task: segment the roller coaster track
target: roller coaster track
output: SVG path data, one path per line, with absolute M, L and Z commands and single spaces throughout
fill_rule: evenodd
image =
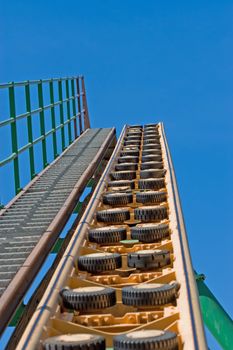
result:
M 84 82 L 82 77 L 82 89 L 73 90 L 72 99 L 78 99 L 78 114 L 69 115 L 68 123 L 79 118 L 80 132 L 67 149 L 31 181 L 0 213 L 0 245 L 1 253 L 0 276 L 0 313 L 2 338 L 0 344 L 3 349 L 90 350 L 108 349 L 125 350 L 182 350 L 203 350 L 207 348 L 201 313 L 208 326 L 225 349 L 230 349 L 232 342 L 232 321 L 215 299 L 203 282 L 203 275 L 194 275 L 173 165 L 164 129 L 163 123 L 130 126 L 125 124 L 116 144 L 115 129 L 91 129 L 87 109 L 87 103 L 85 98 L 81 108 L 80 96 L 85 96 Z M 33 289 L 34 284 L 47 260 L 56 252 L 53 262 Z M 213 301 L 211 307 L 224 321 L 220 325 L 209 316 L 209 300 Z M 78 213 L 66 236 L 62 231 L 74 212 Z M 84 195 L 86 186 L 91 182 L 90 195 Z M 60 99 L 60 104 L 67 103 L 70 96 L 68 92 L 65 100 Z M 84 131 L 81 120 L 82 114 L 84 118 Z M 74 78 L 65 78 L 71 81 L 74 87 Z M 224 329 L 227 335 L 220 335 Z M 15 188 L 19 188 L 18 178 Z M 11 156 L 13 161 L 18 158 Z
M 150 345 L 147 340 L 152 336 L 153 348 L 170 349 L 205 349 L 206 345 L 198 302 L 198 296 L 194 278 L 171 160 L 162 124 L 144 127 L 124 127 L 117 145 L 107 166 L 64 254 L 44 294 L 16 349 L 33 349 L 39 346 L 52 349 L 52 344 L 59 350 L 63 346 L 68 349 L 74 338 L 78 339 L 77 334 L 88 334 L 89 347 L 98 340 L 104 339 L 108 348 L 127 348 L 128 341 L 138 348 L 141 340 L 146 348 Z M 133 338 L 127 338 L 127 334 L 133 334 Z M 129 167 L 137 170 L 122 170 Z M 116 170 L 121 163 L 121 170 Z

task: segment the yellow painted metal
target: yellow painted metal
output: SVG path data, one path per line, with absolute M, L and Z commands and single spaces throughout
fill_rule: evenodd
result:
M 195 283 L 178 193 L 174 172 L 168 147 L 162 123 L 157 128 L 160 138 L 163 162 L 163 167 L 166 172 L 165 177 L 165 188 L 160 190 L 166 192 L 167 200 L 157 205 L 168 209 L 168 218 L 159 222 L 169 224 L 169 235 L 160 241 L 152 243 L 143 243 L 136 241 L 131 241 L 130 227 L 141 222 L 135 219 L 134 210 L 140 205 L 135 201 L 141 171 L 137 170 L 135 182 L 135 187 L 132 191 L 133 195 L 133 202 L 125 206 L 130 210 L 130 219 L 122 223 L 127 229 L 127 241 L 104 245 L 90 242 L 88 238 L 88 232 L 90 228 L 96 228 L 111 225 L 98 222 L 96 215 L 97 211 L 112 208 L 112 206 L 103 204 L 103 194 L 109 190 L 108 183 L 110 179 L 109 174 L 115 167 L 119 153 L 123 147 L 123 143 L 128 127 L 124 127 L 112 156 L 100 180 L 83 216 L 45 293 L 26 329 L 16 349 L 37 349 L 41 341 L 52 336 L 63 334 L 85 333 L 103 335 L 106 340 L 107 347 L 113 347 L 113 336 L 120 333 L 126 333 L 133 330 L 152 329 L 170 330 L 177 334 L 179 350 L 207 350 Z M 87 313 L 67 310 L 62 303 L 58 293 L 65 287 L 72 289 L 90 286 L 110 286 L 116 290 L 117 304 L 109 308 Z M 145 307 L 127 306 L 122 303 L 122 287 L 150 283 L 171 284 L 175 282 L 177 287 L 176 301 L 171 303 L 154 307 Z M 120 253 L 122 258 L 122 267 L 106 273 L 96 274 L 80 271 L 77 264 L 77 258 L 86 254 L 109 252 Z M 138 270 L 127 265 L 127 254 L 143 250 L 150 250 L 153 249 L 167 249 L 170 253 L 170 263 L 165 266 L 150 270 Z M 139 165 L 141 164 L 142 152 L 141 146 Z

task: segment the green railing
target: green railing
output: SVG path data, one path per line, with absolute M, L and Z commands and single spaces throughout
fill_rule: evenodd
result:
M 70 77 L 7 83 L 5 84 L 0 84 L 0 91 L 5 90 L 8 95 L 8 117 L 2 120 L 2 116 L 0 116 L 0 130 L 7 127 L 10 128 L 10 136 L 11 150 L 7 156 L 0 160 L 0 169 L 4 167 L 7 163 L 13 162 L 14 184 L 15 194 L 19 193 L 21 189 L 21 176 L 19 164 L 20 160 L 19 155 L 28 151 L 30 172 L 30 178 L 32 179 L 36 176 L 35 165 L 35 158 L 38 156 L 35 153 L 35 144 L 41 144 L 42 160 L 42 169 L 48 165 L 48 151 L 51 152 L 51 147 L 48 148 L 48 138 L 51 134 L 52 140 L 52 153 L 54 159 L 85 130 L 90 127 L 86 97 L 84 79 L 82 75 L 77 77 Z M 19 124 L 21 120 L 26 120 L 27 140 L 23 146 L 19 147 L 19 141 L 21 137 L 20 132 Z M 34 125 L 36 116 L 40 118 L 37 127 L 38 138 L 34 136 Z M 21 101 L 17 101 L 16 95 L 20 89 Z M 19 107 L 25 111 L 20 114 L 16 113 Z M 6 140 L 2 140 L 0 147 L 4 147 Z M 49 118 L 50 128 L 45 128 Z M 36 107 L 32 109 L 32 99 Z M 58 135 L 61 143 L 59 146 Z M 60 149 L 60 153 L 58 150 L 58 145 Z

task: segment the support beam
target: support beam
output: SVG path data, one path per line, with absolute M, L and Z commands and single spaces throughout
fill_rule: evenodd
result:
M 224 350 L 231 350 L 233 345 L 233 321 L 204 282 L 205 277 L 202 273 L 200 275 L 195 272 L 201 308 L 203 319 L 205 324 L 211 333 Z

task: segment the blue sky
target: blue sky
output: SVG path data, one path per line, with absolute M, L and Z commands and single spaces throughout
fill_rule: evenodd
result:
M 103 127 L 116 126 L 118 133 L 125 123 L 144 123 L 158 121 L 164 122 L 176 170 L 194 266 L 200 272 L 206 274 L 208 285 L 229 313 L 233 314 L 232 291 L 232 215 L 233 175 L 232 152 L 232 136 L 233 48 L 232 44 L 233 26 L 233 1 L 184 1 L 100 0 L 36 1 L 2 1 L 0 16 L 0 38 L 1 42 L 0 69 L 1 82 L 84 74 L 85 76 L 90 114 L 93 127 Z M 218 349 L 217 345 L 210 338 L 210 349 Z

